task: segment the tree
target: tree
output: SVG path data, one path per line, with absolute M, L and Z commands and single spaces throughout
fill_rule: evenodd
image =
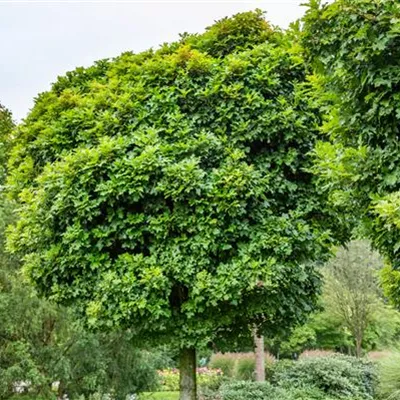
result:
M 392 264 L 386 268 L 384 280 L 387 291 L 399 305 L 400 299 L 400 276 L 398 269 L 400 262 L 400 176 L 399 172 L 400 156 L 398 148 L 400 109 L 399 93 L 400 39 L 400 8 L 397 0 L 338 0 L 329 5 L 321 5 L 320 1 L 312 0 L 305 19 L 304 45 L 317 73 L 313 80 L 318 88 L 317 95 L 321 100 L 326 113 L 324 128 L 328 141 L 319 143 L 315 152 L 316 158 L 315 171 L 320 177 L 322 185 L 329 192 L 332 203 L 344 218 L 355 215 L 364 222 L 365 234 L 372 240 L 373 244 Z
M 326 274 L 325 297 L 326 306 L 331 310 L 331 313 L 336 314 L 351 334 L 355 344 L 356 356 L 361 358 L 363 343 L 368 326 L 372 322 L 375 308 L 378 302 L 378 285 L 376 279 L 377 272 L 383 264 L 379 256 L 370 250 L 368 242 L 358 241 L 353 241 L 345 248 L 339 249 L 334 259 L 328 263 Z
M 296 328 L 288 338 L 277 338 L 269 344 L 274 352 L 286 357 L 290 357 L 309 349 L 318 349 L 339 351 L 345 353 L 353 353 L 360 357 L 363 351 L 382 350 L 392 347 L 398 342 L 400 330 L 400 313 L 389 305 L 381 290 L 378 277 L 383 266 L 383 262 L 378 254 L 370 249 L 370 244 L 366 241 L 357 240 L 351 242 L 345 247 L 339 248 L 335 257 L 330 260 L 324 268 L 324 286 L 321 301 L 322 310 L 312 315 L 307 323 Z
M 166 341 L 180 347 L 181 399 L 195 399 L 195 348 L 204 343 L 249 340 L 254 325 L 259 334 L 274 334 L 299 321 L 314 308 L 320 285 L 320 276 L 313 262 L 327 257 L 334 233 L 326 227 L 332 219 L 324 212 L 323 199 L 306 169 L 311 165 L 308 155 L 318 137 L 318 111 L 308 97 L 301 49 L 269 26 L 260 12 L 242 14 L 218 22 L 202 35 L 183 35 L 179 42 L 139 54 L 125 53 L 112 60 L 103 60 L 86 69 L 80 68 L 58 79 L 50 91 L 39 95 L 32 111 L 18 131 L 11 161 L 10 187 L 19 200 L 19 220 L 10 235 L 10 247 L 23 258 L 25 272 L 36 285 L 39 292 L 60 303 L 73 305 L 91 327 L 103 330 L 128 328 L 141 340 Z
M 125 399 L 130 394 L 153 389 L 157 383 L 157 375 L 155 363 L 156 353 L 150 354 L 139 350 L 128 332 L 106 333 L 102 334 L 89 332 L 75 319 L 72 313 L 43 299 L 39 299 L 29 285 L 17 274 L 12 274 L 8 271 L 8 288 L 0 287 L 0 399 L 14 398 L 17 382 L 24 382 L 26 391 L 35 398 L 53 399 L 56 392 L 60 399 L 66 394 L 70 399 L 75 399 L 82 395 L 88 396 L 95 393 L 114 393 L 116 399 Z M 52 387 L 55 382 L 59 383 L 57 388 Z

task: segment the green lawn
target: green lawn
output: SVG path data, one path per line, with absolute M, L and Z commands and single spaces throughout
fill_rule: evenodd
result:
M 140 396 L 140 400 L 178 400 L 179 398 L 179 392 L 155 392 L 153 393 L 142 393 Z

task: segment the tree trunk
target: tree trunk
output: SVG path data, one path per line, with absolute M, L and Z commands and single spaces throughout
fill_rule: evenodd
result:
M 361 358 L 362 354 L 362 341 L 363 341 L 362 337 L 357 335 L 356 338 L 356 357 Z
M 196 400 L 197 393 L 196 382 L 196 352 L 194 348 L 184 348 L 180 350 L 180 400 Z
M 264 344 L 264 340 L 263 336 L 258 336 L 256 332 L 254 332 L 255 352 L 255 377 L 257 382 L 264 382 L 265 380 L 265 357 Z

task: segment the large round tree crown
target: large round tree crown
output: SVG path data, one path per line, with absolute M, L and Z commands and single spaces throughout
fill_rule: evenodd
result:
M 13 152 L 9 184 L 21 203 L 19 222 L 10 235 L 11 246 L 24 256 L 25 269 L 40 291 L 58 302 L 74 305 L 94 327 L 129 327 L 139 335 L 151 338 L 173 338 L 186 345 L 232 336 L 249 335 L 248 325 L 256 325 L 265 332 L 274 332 L 296 322 L 314 307 L 320 279 L 311 262 L 326 253 L 330 240 L 329 232 L 322 229 L 323 216 L 321 202 L 310 175 L 308 154 L 318 136 L 318 114 L 309 100 L 304 84 L 306 72 L 299 47 L 269 25 L 260 12 L 242 14 L 218 22 L 202 35 L 183 35 L 178 42 L 139 54 L 125 53 L 115 59 L 101 61 L 86 69 L 80 68 L 58 79 L 50 91 L 39 96 L 31 113 L 20 127 Z

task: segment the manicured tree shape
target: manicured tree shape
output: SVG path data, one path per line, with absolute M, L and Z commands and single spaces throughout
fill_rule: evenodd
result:
M 202 35 L 183 36 L 180 42 L 139 54 L 126 53 L 112 60 L 101 61 L 87 69 L 80 68 L 58 79 L 50 91 L 39 96 L 31 113 L 20 127 L 10 164 L 13 172 L 8 183 L 20 199 L 19 222 L 10 234 L 10 244 L 23 258 L 26 271 L 41 293 L 58 302 L 73 305 L 93 327 L 100 329 L 128 329 L 140 339 L 174 343 L 181 349 L 181 399 L 195 399 L 195 347 L 204 343 L 250 339 L 254 325 L 261 334 L 273 334 L 298 322 L 313 309 L 321 278 L 311 262 L 326 256 L 331 240 L 319 194 L 307 169 L 310 165 L 308 154 L 317 140 L 319 119 L 303 85 L 306 73 L 299 46 L 290 43 L 278 32 L 272 31 L 260 12 L 242 14 L 219 22 Z
M 387 268 L 385 274 L 386 287 L 394 299 L 400 304 L 400 275 L 398 271 L 400 264 L 400 155 L 399 147 L 400 111 L 400 4 L 398 0 L 337 0 L 333 4 L 321 6 L 320 2 L 312 0 L 305 20 L 304 43 L 316 68 L 317 76 L 318 96 L 324 100 L 327 113 L 324 129 L 328 133 L 329 142 L 318 144 L 316 152 L 316 170 L 329 193 L 333 204 L 339 208 L 338 219 L 341 215 L 347 218 L 356 215 L 364 222 L 365 233 L 371 238 L 375 247 L 391 261 L 392 266 Z

